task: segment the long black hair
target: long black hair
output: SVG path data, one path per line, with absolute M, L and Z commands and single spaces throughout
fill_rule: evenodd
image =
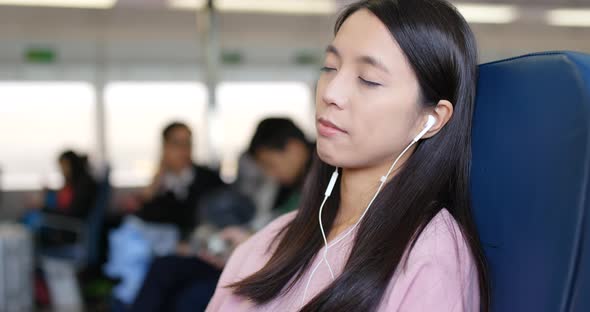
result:
M 477 79 L 477 50 L 474 36 L 469 26 L 455 8 L 444 0 L 367 0 L 354 3 L 345 9 L 336 22 L 336 34 L 345 20 L 358 10 L 368 9 L 386 26 L 401 48 L 416 74 L 421 90 L 421 100 L 424 106 L 434 106 L 442 99 L 452 102 L 455 109 L 452 118 L 434 137 L 421 141 L 399 172 L 383 189 L 359 225 L 352 250 L 341 275 L 303 307 L 301 311 L 376 311 L 395 270 L 404 264 L 404 254 L 414 246 L 417 238 L 434 216 L 445 207 L 459 225 L 478 268 L 481 311 L 489 311 L 489 288 L 484 257 L 472 217 L 469 186 L 471 151 L 471 126 Z M 271 258 L 261 270 L 231 286 L 235 294 L 247 297 L 259 304 L 265 303 L 290 290 L 310 266 L 314 256 L 323 246 L 322 236 L 315 220 L 333 167 L 316 158 L 304 187 L 300 208 L 293 220 L 276 235 L 278 244 Z M 326 227 L 330 229 L 338 212 L 340 195 L 338 186 L 324 208 Z
M 70 177 L 67 177 L 66 183 L 77 186 L 90 180 L 93 180 L 90 170 L 88 162 L 87 156 L 79 154 L 71 150 L 66 150 L 58 156 L 59 161 L 65 161 L 69 167 L 70 171 Z

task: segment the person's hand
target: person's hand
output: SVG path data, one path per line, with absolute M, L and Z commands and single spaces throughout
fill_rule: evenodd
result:
M 163 161 L 161 161 L 159 166 L 154 176 L 150 185 L 144 188 L 141 193 L 141 197 L 143 201 L 148 201 L 152 199 L 156 194 L 161 185 L 163 176 L 165 172 L 165 167 L 163 163 Z
M 186 257 L 195 255 L 195 254 L 190 244 L 186 242 L 181 242 L 177 245 L 176 252 L 177 254 L 181 256 L 185 256 Z
M 250 231 L 242 227 L 236 226 L 229 226 L 222 229 L 219 235 L 221 239 L 225 240 L 231 243 L 233 248 L 247 240 L 252 234 Z
M 206 250 L 200 250 L 197 254 L 198 258 L 199 258 L 207 263 L 220 270 L 222 270 L 224 267 L 226 263 L 227 259 L 223 257 L 214 255 Z

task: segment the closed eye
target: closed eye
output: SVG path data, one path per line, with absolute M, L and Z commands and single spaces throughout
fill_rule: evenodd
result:
M 359 77 L 360 81 L 364 84 L 371 87 L 374 87 L 383 86 L 379 83 L 378 83 L 364 79 L 361 77 Z
M 324 67 L 321 68 L 321 71 L 324 72 L 329 72 L 336 71 L 336 69 L 334 68 L 324 66 Z

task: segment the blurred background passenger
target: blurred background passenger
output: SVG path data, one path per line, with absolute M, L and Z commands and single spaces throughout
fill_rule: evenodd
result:
M 83 220 L 87 217 L 95 202 L 97 193 L 97 184 L 91 173 L 86 156 L 78 154 L 70 149 L 60 154 L 58 158 L 58 163 L 62 177 L 63 183 L 61 187 L 57 189 L 44 188 L 41 193 L 31 199 L 29 206 L 30 210 L 23 217 L 24 223 L 28 225 L 30 229 L 36 232 L 40 230 L 40 242 L 42 246 L 61 244 L 71 242 L 74 238 L 72 234 L 54 229 L 41 228 L 42 217 L 40 212 L 71 217 L 76 219 Z
M 164 128 L 162 135 L 162 153 L 161 160 L 151 183 L 137 197 L 138 210 L 136 214 L 139 218 L 147 222 L 167 224 L 173 225 L 178 229 L 181 239 L 185 239 L 199 222 L 198 205 L 199 201 L 204 194 L 224 185 L 219 176 L 219 172 L 194 164 L 192 154 L 192 144 L 193 140 L 191 130 L 186 124 L 179 122 L 173 122 Z
M 143 285 L 132 307 L 131 311 L 197 311 L 204 310 L 212 295 L 223 267 L 229 255 L 234 248 L 246 240 L 265 222 L 269 222 L 275 218 L 298 207 L 302 184 L 310 164 L 315 147 L 306 138 L 304 134 L 289 118 L 268 118 L 259 123 L 253 136 L 247 153 L 268 177 L 276 181 L 280 186 L 273 209 L 269 212 L 261 210 L 250 224 L 223 227 L 218 234 L 209 237 L 209 245 L 194 251 L 187 250 L 180 255 L 175 255 L 159 258 L 154 261 Z
M 115 288 L 113 293 L 116 309 L 124 311 L 128 305 L 132 303 L 153 256 L 163 256 L 187 249 L 189 233 L 200 223 L 199 203 L 205 195 L 224 185 L 217 172 L 194 164 L 192 158 L 192 132 L 186 124 L 179 122 L 172 122 L 162 130 L 162 153 L 160 163 L 152 182 L 139 193 L 126 203 L 136 212 L 125 218 L 120 227 L 112 231 L 109 237 L 110 242 L 109 259 L 105 268 L 107 275 L 122 280 Z

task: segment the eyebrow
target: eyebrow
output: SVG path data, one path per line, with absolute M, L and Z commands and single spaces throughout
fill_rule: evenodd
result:
M 359 59 L 360 62 L 366 64 L 376 67 L 380 69 L 386 73 L 390 73 L 386 66 L 381 62 L 375 58 L 374 57 L 366 56 L 361 56 Z
M 370 56 L 361 56 L 357 58 L 357 62 L 370 65 L 376 67 L 381 70 L 387 73 L 391 73 L 390 72 L 386 66 L 381 62 L 375 58 Z M 328 45 L 326 49 L 326 53 L 331 53 L 337 56 L 337 57 L 341 58 L 341 55 L 337 48 L 332 45 Z
M 326 53 L 330 53 L 334 54 L 339 57 L 341 56 L 339 51 L 334 46 L 330 44 L 331 45 L 328 45 L 326 49 Z

